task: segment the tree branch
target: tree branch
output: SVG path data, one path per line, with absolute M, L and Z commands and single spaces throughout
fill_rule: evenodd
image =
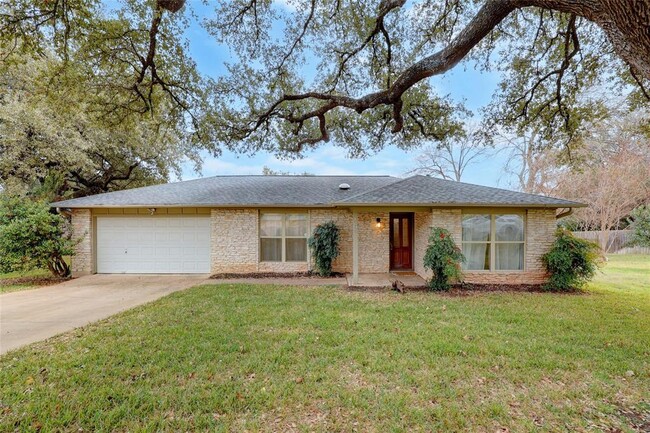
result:
M 305 120 L 322 116 L 333 109 L 340 107 L 354 109 L 358 114 L 381 105 L 393 105 L 393 117 L 395 122 L 392 132 L 397 133 L 403 129 L 403 118 L 401 114 L 402 104 L 401 97 L 407 90 L 426 78 L 446 72 L 460 62 L 475 45 L 479 42 L 512 11 L 518 7 L 518 1 L 488 0 L 466 27 L 453 39 L 449 45 L 440 51 L 417 62 L 406 69 L 398 76 L 394 83 L 385 90 L 373 93 L 357 98 L 328 93 L 314 92 L 309 92 L 302 94 L 284 95 L 259 116 L 256 122 L 249 130 L 245 131 L 245 136 L 249 135 L 272 118 L 277 117 L 296 123 L 304 122 Z M 318 108 L 299 116 L 283 114 L 278 108 L 286 102 L 305 100 L 310 99 L 323 101 L 323 105 Z M 389 11 L 403 4 L 403 0 L 395 0 L 382 3 L 384 7 L 380 9 L 380 13 Z M 311 144 L 324 140 L 324 135 L 308 139 Z

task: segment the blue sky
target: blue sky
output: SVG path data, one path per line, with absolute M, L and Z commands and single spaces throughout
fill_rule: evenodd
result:
M 332 143 L 325 143 L 315 150 L 305 154 L 303 158 L 294 160 L 281 160 L 270 154 L 259 153 L 251 157 L 238 155 L 225 151 L 218 159 L 206 155 L 201 173 L 196 173 L 188 163 L 182 174 L 183 180 L 204 176 L 239 174 L 261 174 L 264 166 L 279 171 L 300 173 L 307 172 L 314 174 L 387 174 L 395 176 L 403 176 L 417 165 L 415 161 L 421 150 L 413 149 L 406 151 L 391 147 L 365 159 L 351 159 L 346 157 L 346 151 Z M 449 94 L 455 101 L 464 101 L 466 106 L 475 113 L 489 102 L 499 80 L 498 74 L 481 72 L 468 65 L 462 64 L 446 75 L 432 78 L 431 81 L 440 94 Z M 230 57 L 226 47 L 221 46 L 196 22 L 188 30 L 191 54 L 196 61 L 201 72 L 214 77 L 219 75 L 224 68 L 223 63 Z M 491 186 L 507 186 L 508 180 L 503 173 L 504 157 L 503 153 L 473 165 L 466 172 L 462 181 Z M 200 19 L 212 13 L 212 9 L 201 4 L 198 0 L 193 0 L 192 5 Z

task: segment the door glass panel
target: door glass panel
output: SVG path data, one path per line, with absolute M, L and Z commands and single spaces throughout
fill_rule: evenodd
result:
M 407 218 L 402 218 L 402 245 L 400 246 L 407 247 L 409 246 L 409 231 L 410 233 L 409 226 L 409 219 Z
M 524 241 L 524 221 L 522 215 L 512 214 L 510 215 L 496 215 L 496 219 L 495 223 L 496 227 L 496 241 Z
M 260 222 L 260 235 L 263 236 L 278 237 L 282 236 L 282 214 L 262 214 Z
M 400 246 L 399 239 L 400 241 L 399 234 L 399 219 L 397 218 L 393 218 L 393 238 L 392 243 L 393 241 L 393 247 L 398 247 Z

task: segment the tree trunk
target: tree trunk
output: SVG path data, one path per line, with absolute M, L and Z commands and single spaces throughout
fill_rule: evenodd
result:
M 70 268 L 63 258 L 63 257 L 58 254 L 54 254 L 50 259 L 48 263 L 48 267 L 51 273 L 56 276 L 62 278 L 68 278 L 71 274 Z

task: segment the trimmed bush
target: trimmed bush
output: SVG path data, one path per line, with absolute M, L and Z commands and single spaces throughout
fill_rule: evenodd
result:
M 314 229 L 314 233 L 309 239 L 308 243 L 318 272 L 321 276 L 330 276 L 332 273 L 332 264 L 334 260 L 339 254 L 339 229 L 333 221 L 330 221 L 319 225 Z
M 43 202 L 34 202 L 22 197 L 12 197 L 0 199 L 0 272 L 25 271 L 48 268 L 57 277 L 66 277 L 70 275 L 70 270 L 63 257 L 74 254 L 74 246 L 78 241 L 73 240 L 68 222 L 60 215 L 51 212 L 49 206 Z
M 429 242 L 424 257 L 424 268 L 433 272 L 432 278 L 427 283 L 429 289 L 436 291 L 448 290 L 450 287 L 450 280 L 460 281 L 462 277 L 461 265 L 465 260 L 464 256 L 448 230 L 437 227 L 432 229 L 429 239 Z
M 602 261 L 602 254 L 599 246 L 595 243 L 575 237 L 570 231 L 561 228 L 556 231 L 556 239 L 550 251 L 542 256 L 542 260 L 547 270 L 550 274 L 550 280 L 542 287 L 550 291 L 572 291 L 581 289 L 595 274 Z

